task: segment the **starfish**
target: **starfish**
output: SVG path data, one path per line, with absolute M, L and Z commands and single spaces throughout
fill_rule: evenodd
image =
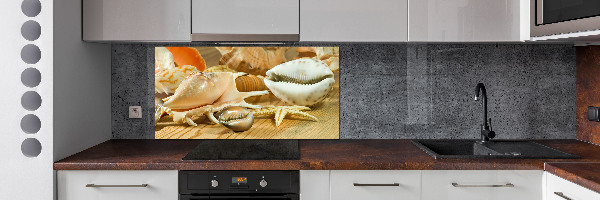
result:
M 252 111 L 253 115 L 257 116 L 261 116 L 274 114 L 275 116 L 275 122 L 277 127 L 278 127 L 286 116 L 287 115 L 300 116 L 306 118 L 308 118 L 314 121 L 318 121 L 319 120 L 315 117 L 303 111 L 310 110 L 310 108 L 305 106 L 276 106 L 270 105 L 268 106 L 264 106 L 263 108 L 255 110 Z

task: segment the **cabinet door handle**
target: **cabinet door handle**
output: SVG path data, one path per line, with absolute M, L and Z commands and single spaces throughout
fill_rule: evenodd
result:
M 365 184 L 357 183 L 353 183 L 354 186 L 400 186 L 400 184 L 399 183 L 385 184 Z
M 147 187 L 148 185 L 148 184 L 132 185 L 102 185 L 90 184 L 86 184 L 86 187 Z
M 452 183 L 452 186 L 457 187 L 513 187 L 515 186 L 511 183 L 509 183 L 501 185 L 467 185 L 455 183 Z
M 561 192 L 554 192 L 554 194 L 566 200 L 572 200 L 572 199 L 566 196 Z

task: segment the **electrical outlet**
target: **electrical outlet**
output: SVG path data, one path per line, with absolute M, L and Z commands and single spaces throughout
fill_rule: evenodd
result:
M 129 109 L 129 118 L 142 118 L 142 110 L 141 106 L 130 106 Z

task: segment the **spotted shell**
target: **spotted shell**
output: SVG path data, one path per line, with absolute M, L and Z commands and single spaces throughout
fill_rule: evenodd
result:
M 335 81 L 333 72 L 329 68 L 323 61 L 307 58 L 301 58 L 281 64 L 268 71 L 267 72 L 267 76 L 264 81 L 266 85 L 276 97 L 289 104 L 304 106 L 311 106 L 324 100 L 333 87 Z

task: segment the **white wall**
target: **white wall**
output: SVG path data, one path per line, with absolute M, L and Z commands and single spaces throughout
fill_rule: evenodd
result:
M 3 96 L 0 100 L 0 125 L 2 129 L 0 133 L 0 199 L 51 199 L 55 197 L 53 162 L 110 139 L 111 135 L 111 88 L 110 45 L 85 43 L 81 41 L 81 0 L 41 0 L 41 11 L 37 16 L 27 17 L 21 10 L 22 0 L 0 1 L 0 23 L 3 27 L 0 31 L 0 78 Z M 33 20 L 39 23 L 41 28 L 41 37 L 29 42 L 21 34 L 21 25 L 28 20 Z M 21 96 L 28 91 L 38 92 L 42 99 L 41 107 L 30 112 L 21 106 Z M 39 85 L 32 88 L 26 87 L 21 81 L 21 73 L 28 67 L 39 69 L 42 78 Z M 37 45 L 41 51 L 41 60 L 34 64 L 27 64 L 21 58 L 21 49 L 28 44 Z M 27 134 L 21 128 L 21 119 L 28 114 L 33 114 L 39 117 L 41 122 L 41 129 L 33 134 Z M 21 151 L 21 143 L 28 138 L 36 139 L 42 144 L 41 153 L 35 157 L 27 157 Z
M 111 58 L 110 45 L 104 44 L 82 42 L 81 11 L 81 0 L 54 0 L 54 112 L 54 162 L 110 139 L 112 135 L 111 130 Z
M 3 95 L 0 99 L 0 126 L 2 130 L 0 134 L 0 199 L 4 200 L 17 199 L 53 199 L 53 171 L 52 167 L 53 161 L 53 122 L 52 118 L 53 106 L 53 84 L 52 71 L 53 55 L 52 51 L 53 23 L 52 19 L 53 9 L 52 1 L 41 0 L 41 12 L 36 17 L 27 17 L 21 10 L 22 0 L 1 0 L 0 5 L 0 23 L 2 27 L 0 31 L 0 83 Z M 28 20 L 35 20 L 41 25 L 41 37 L 33 41 L 27 41 L 21 34 L 21 25 Z M 20 58 L 21 49 L 29 43 L 38 46 L 41 51 L 41 59 L 36 64 L 27 64 Z M 40 130 L 34 134 L 27 134 L 21 130 L 20 124 L 22 117 L 28 114 L 34 114 L 40 118 L 41 123 Z M 33 67 L 39 70 L 42 76 L 40 85 L 30 88 L 21 83 L 21 74 L 27 67 Z M 27 91 L 36 91 L 42 99 L 41 107 L 33 111 L 28 111 L 21 106 L 21 96 Z M 35 157 L 26 157 L 21 151 L 21 143 L 29 137 L 38 140 L 41 144 L 41 153 Z

